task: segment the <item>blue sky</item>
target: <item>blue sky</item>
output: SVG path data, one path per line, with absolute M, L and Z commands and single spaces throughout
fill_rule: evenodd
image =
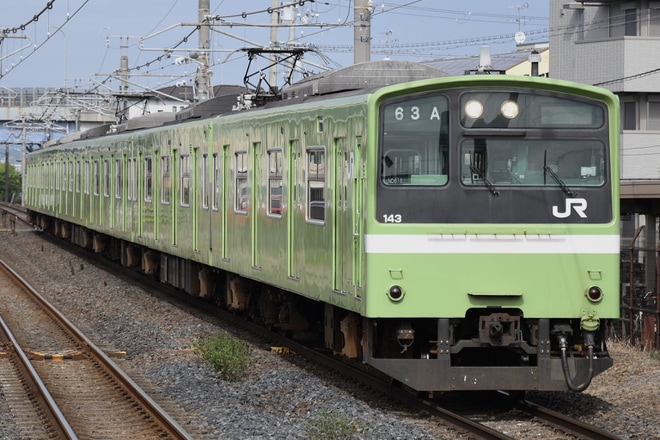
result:
M 131 89 L 156 88 L 192 80 L 196 66 L 195 62 L 176 64 L 177 58 L 190 56 L 198 46 L 198 35 L 193 25 L 198 17 L 198 0 L 22 0 L 13 2 L 0 16 L 0 29 L 6 29 L 0 47 L 0 87 L 67 87 L 85 90 L 98 86 L 106 91 L 118 88 L 120 83 L 112 73 L 119 67 L 121 55 L 129 58 Z M 490 45 L 493 53 L 515 50 L 514 34 L 519 31 L 526 33 L 526 42 L 548 42 L 548 1 L 464 0 L 460 2 L 429 0 L 375 1 L 371 20 L 372 60 L 386 58 L 420 61 L 436 58 L 477 54 L 481 45 Z M 231 51 L 254 45 L 267 45 L 270 38 L 267 26 L 271 18 L 267 11 L 273 0 L 211 0 L 210 13 L 216 18 L 211 37 L 213 84 L 241 84 L 247 64 L 246 55 Z M 353 0 L 306 1 L 295 10 L 297 24 L 307 23 L 314 26 L 296 28 L 292 34 L 297 43 L 314 45 L 322 51 L 325 60 L 310 54 L 305 58 L 318 66 L 333 68 L 352 64 L 353 20 Z M 283 42 L 289 39 L 289 29 L 280 29 L 278 39 Z M 171 57 L 166 58 L 163 48 L 170 48 Z M 311 66 L 312 71 L 322 68 Z

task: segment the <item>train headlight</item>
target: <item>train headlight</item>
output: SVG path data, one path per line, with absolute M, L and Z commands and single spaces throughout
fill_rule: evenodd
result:
M 402 288 L 401 287 L 397 285 L 392 285 L 394 286 L 391 286 L 387 293 L 389 299 L 395 302 L 401 301 L 402 300 L 404 296 L 404 292 Z
M 482 116 L 484 108 L 482 103 L 476 100 L 469 100 L 465 105 L 464 111 L 467 117 L 474 119 L 476 119 Z
M 513 119 L 518 116 L 519 112 L 519 107 L 517 103 L 511 100 L 508 100 L 503 102 L 500 108 L 501 113 L 505 118 L 509 119 Z
M 603 297 L 603 293 L 601 289 L 597 286 L 591 286 L 587 291 L 586 295 L 589 300 L 590 301 L 595 303 L 601 301 Z

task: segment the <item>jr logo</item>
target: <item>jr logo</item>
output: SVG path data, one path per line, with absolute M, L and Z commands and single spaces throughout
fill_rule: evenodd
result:
M 559 208 L 556 205 L 552 207 L 552 213 L 554 217 L 561 218 L 566 218 L 570 216 L 573 209 L 581 218 L 586 218 L 587 216 L 584 211 L 587 209 L 587 201 L 582 198 L 568 198 L 565 202 L 565 209 L 563 212 L 559 212 Z

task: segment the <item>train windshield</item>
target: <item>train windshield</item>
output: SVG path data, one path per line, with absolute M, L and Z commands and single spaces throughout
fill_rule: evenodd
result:
M 591 140 L 533 140 L 499 139 L 477 137 L 463 140 L 461 144 L 461 182 L 465 185 L 482 185 L 486 181 L 501 187 L 511 186 L 544 185 L 599 186 L 604 183 L 605 169 L 605 147 L 602 142 Z
M 552 214 L 554 207 L 565 206 L 567 198 L 583 200 L 589 206 L 586 216 L 571 216 L 567 221 L 586 222 L 605 222 L 611 220 L 611 173 L 608 109 L 604 103 L 580 96 L 543 90 L 527 89 L 506 89 L 498 87 L 448 89 L 394 98 L 383 102 L 380 108 L 379 161 L 377 199 L 378 219 L 400 218 L 402 222 L 449 222 L 539 223 L 565 221 Z M 446 208 L 464 200 L 471 200 L 473 209 L 457 210 Z
M 394 103 L 385 107 L 382 136 L 383 141 L 382 168 L 382 182 L 386 185 L 443 185 L 447 183 L 448 160 L 448 99 L 443 96 L 429 96 L 406 101 Z

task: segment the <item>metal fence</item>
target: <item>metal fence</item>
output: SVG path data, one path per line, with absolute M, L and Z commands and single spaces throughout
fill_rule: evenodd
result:
M 660 304 L 658 290 L 660 253 L 657 248 L 646 248 L 638 246 L 638 238 L 641 228 L 632 239 L 629 246 L 621 249 L 621 318 L 611 323 L 609 330 L 612 338 L 626 341 L 647 351 L 660 350 Z

